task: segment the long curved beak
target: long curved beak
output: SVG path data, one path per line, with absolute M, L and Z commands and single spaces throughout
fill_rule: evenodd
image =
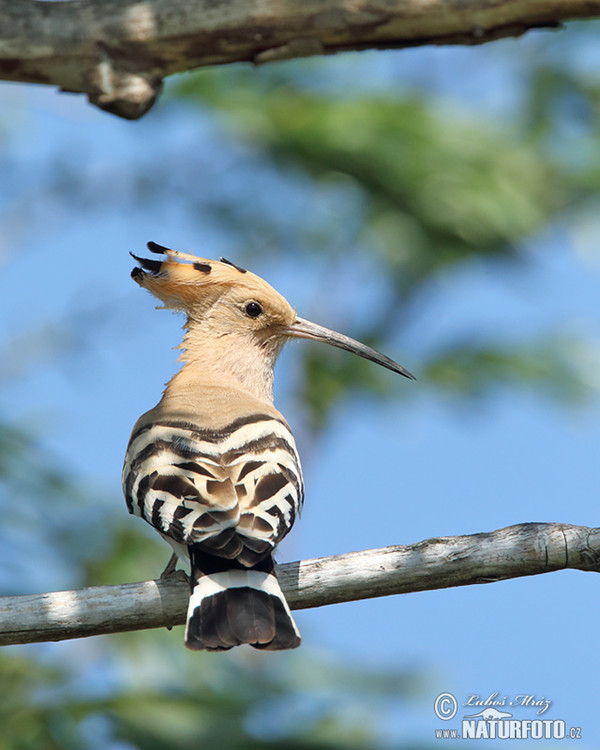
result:
M 415 376 L 391 359 L 377 351 L 347 336 L 298 317 L 286 330 L 286 334 L 291 337 L 309 339 L 322 342 L 342 349 L 367 359 L 407 378 L 415 380 Z

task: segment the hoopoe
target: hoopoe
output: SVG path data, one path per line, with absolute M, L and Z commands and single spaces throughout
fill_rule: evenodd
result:
M 147 249 L 165 257 L 161 261 L 134 257 L 141 267 L 133 268 L 132 278 L 164 303 L 164 307 L 183 311 L 187 317 L 181 355 L 182 368 L 167 384 L 160 402 L 136 422 L 128 445 L 123 472 L 123 484 L 128 510 L 151 524 L 174 549 L 170 570 L 177 558 L 190 560 L 190 595 L 184 643 L 191 649 L 221 651 L 246 643 L 259 649 L 274 650 L 296 648 L 302 640 L 275 574 L 272 555 L 278 543 L 290 530 L 303 503 L 303 480 L 299 456 L 288 424 L 273 404 L 273 369 L 277 357 L 288 338 L 304 338 L 325 342 L 368 359 L 406 377 L 414 379 L 408 371 L 384 355 L 348 337 L 302 319 L 279 293 L 261 278 L 221 258 L 221 262 L 195 257 L 150 242 Z

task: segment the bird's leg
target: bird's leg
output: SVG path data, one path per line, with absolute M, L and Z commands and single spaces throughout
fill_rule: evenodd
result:
M 178 563 L 178 557 L 175 552 L 173 552 L 167 563 L 167 564 L 160 576 L 158 580 L 164 580 L 169 578 L 175 575 L 182 575 L 188 583 L 190 579 L 184 570 L 176 571 L 177 561 Z M 170 631 L 172 628 L 172 626 L 166 626 L 166 629 Z
M 174 551 L 168 561 L 166 566 L 160 576 L 160 579 L 164 579 L 169 577 L 175 572 L 178 560 L 177 556 Z
M 161 574 L 158 580 L 163 580 L 176 576 L 182 578 L 189 583 L 189 577 L 187 573 L 183 570 L 176 570 L 177 563 L 178 561 L 178 557 L 176 553 L 173 553 L 169 559 L 167 564 L 165 568 Z

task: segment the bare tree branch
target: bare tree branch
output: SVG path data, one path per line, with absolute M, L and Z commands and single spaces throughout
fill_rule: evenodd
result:
M 292 610 L 373 597 L 490 582 L 566 569 L 600 572 L 600 529 L 553 523 L 525 523 L 490 532 L 465 536 L 434 538 L 411 545 L 390 547 L 280 565 L 277 573 Z M 0 598 L 0 645 L 56 640 L 182 624 L 185 619 L 189 587 L 181 574 L 176 574 L 166 579 L 120 585 L 94 587 L 72 591 Z
M 396 48 L 432 44 L 479 44 L 502 37 L 517 36 L 532 28 L 556 27 L 568 19 L 600 16 L 600 0 L 431 0 L 425 3 L 420 0 L 319 0 L 280 0 L 276 3 L 262 3 L 234 0 L 224 3 L 202 0 L 79 0 L 56 2 L 0 0 L 0 79 L 50 84 L 69 91 L 86 93 L 92 103 L 122 117 L 134 119 L 142 116 L 155 102 L 164 76 L 202 66 L 248 61 L 258 64 L 277 60 L 367 48 Z

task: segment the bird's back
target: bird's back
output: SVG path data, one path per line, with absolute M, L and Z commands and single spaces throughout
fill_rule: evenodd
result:
M 159 404 L 140 418 L 134 427 L 127 451 L 123 473 L 124 492 L 130 512 L 140 516 L 157 529 L 181 557 L 188 554 L 192 562 L 192 588 L 200 582 L 204 591 L 189 603 L 192 611 L 206 609 L 209 586 L 223 598 L 237 597 L 236 616 L 244 621 L 244 596 L 250 596 L 251 609 L 256 609 L 257 590 L 270 586 L 272 591 L 262 595 L 272 610 L 261 603 L 272 623 L 266 630 L 267 648 L 290 648 L 290 639 L 300 641 L 294 626 L 280 645 L 273 645 L 278 607 L 280 620 L 288 619 L 289 611 L 278 595 L 279 587 L 274 578 L 271 554 L 280 540 L 288 533 L 302 504 L 303 486 L 299 459 L 289 426 L 275 407 L 229 385 L 196 384 L 194 390 L 179 389 L 176 397 L 167 391 Z M 204 634 L 201 647 L 220 649 L 245 641 L 231 634 L 224 642 L 214 633 L 208 639 Z M 221 613 L 219 619 L 221 629 L 227 625 L 227 617 Z M 262 638 L 261 633 L 252 628 L 248 637 Z M 257 622 L 255 613 L 247 613 L 249 621 Z M 224 595 L 225 589 L 245 589 Z M 246 632 L 239 622 L 238 633 Z M 254 574 L 256 587 L 251 584 Z

